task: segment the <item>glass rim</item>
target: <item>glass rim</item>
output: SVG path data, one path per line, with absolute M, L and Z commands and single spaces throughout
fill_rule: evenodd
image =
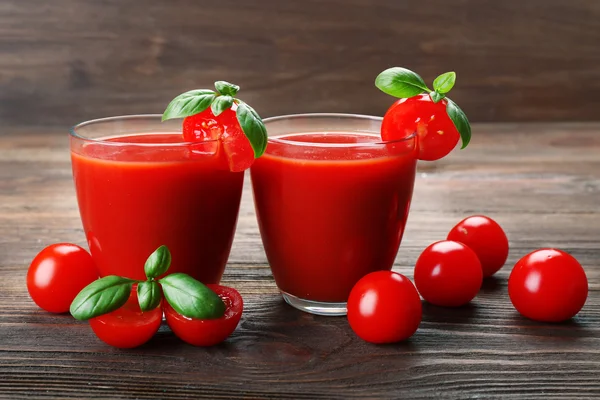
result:
M 72 126 L 69 130 L 70 137 L 90 143 L 96 143 L 105 146 L 128 146 L 151 147 L 188 147 L 217 142 L 219 139 L 204 140 L 200 142 L 192 142 L 186 141 L 174 143 L 143 143 L 131 141 L 109 141 L 122 135 L 118 133 L 100 138 L 92 138 L 81 135 L 77 131 L 92 125 L 103 123 L 109 123 L 121 121 L 129 121 L 137 119 L 148 119 L 157 120 L 162 123 L 162 114 L 131 114 L 129 115 L 124 115 L 108 117 L 98 118 L 84 121 Z M 145 132 L 141 131 L 140 134 L 147 134 L 150 132 Z M 170 132 L 167 129 L 164 133 Z
M 121 141 L 115 142 L 108 140 L 121 136 L 119 133 L 100 138 L 93 138 L 82 135 L 77 131 L 93 125 L 104 123 L 109 123 L 121 121 L 129 121 L 137 119 L 152 119 L 162 122 L 162 114 L 132 114 L 116 116 L 105 117 L 88 120 L 76 124 L 69 128 L 69 133 L 72 138 L 90 143 L 95 143 L 107 146 L 123 146 L 156 147 L 186 147 L 217 142 L 219 139 L 204 140 L 200 142 L 193 142 L 185 141 L 174 143 L 143 143 L 132 141 Z M 281 139 L 280 136 L 291 135 L 295 133 L 284 134 L 268 137 L 268 142 L 272 142 L 290 146 L 319 147 L 327 148 L 331 147 L 340 148 L 367 147 L 378 146 L 406 142 L 416 138 L 417 132 L 411 134 L 402 138 L 391 140 L 380 140 L 372 142 L 354 143 L 338 143 L 304 142 Z M 375 121 L 379 122 L 383 120 L 383 117 L 362 114 L 342 113 L 298 113 L 269 117 L 262 120 L 266 124 L 285 120 L 302 119 L 323 118 L 354 119 Z M 357 130 L 351 132 L 361 132 L 375 136 L 375 131 Z M 297 132 L 299 134 L 308 132 Z
M 287 136 L 285 137 L 310 133 L 320 133 L 317 131 L 313 132 L 308 132 L 286 133 L 280 135 L 268 137 L 268 142 L 271 142 L 288 146 L 318 147 L 325 148 L 339 148 L 372 147 L 400 143 L 415 139 L 418 133 L 414 132 L 407 136 L 398 139 L 390 140 L 381 140 L 372 142 L 350 143 L 330 143 L 303 141 L 297 141 L 282 139 L 279 136 Z M 379 122 L 383 121 L 383 117 L 362 114 L 340 113 L 303 113 L 301 114 L 290 114 L 266 118 L 262 121 L 266 124 L 270 122 L 274 122 L 297 119 L 328 118 L 370 120 Z M 362 133 L 376 137 L 377 132 L 373 131 L 360 130 L 350 131 L 351 132 Z M 332 132 L 341 132 L 345 130 L 333 131 L 320 132 L 326 134 Z

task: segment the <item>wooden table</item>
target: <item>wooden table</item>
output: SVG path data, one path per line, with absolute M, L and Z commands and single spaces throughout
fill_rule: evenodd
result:
M 414 261 L 427 244 L 444 238 L 449 229 L 464 216 L 482 212 L 497 219 L 508 233 L 511 249 L 507 265 L 493 278 L 486 281 L 480 295 L 467 307 L 448 309 L 424 305 L 424 319 L 416 335 L 405 343 L 381 346 L 364 343 L 352 333 L 345 318 L 319 317 L 297 311 L 282 302 L 269 271 L 256 224 L 248 182 L 245 189 L 239 224 L 224 282 L 239 289 L 246 301 L 245 315 L 233 336 L 222 345 L 206 349 L 190 347 L 179 340 L 164 326 L 150 343 L 138 349 L 124 351 L 109 347 L 98 341 L 86 323 L 75 322 L 69 315 L 52 315 L 38 309 L 27 296 L 24 274 L 31 259 L 45 245 L 60 241 L 85 244 L 72 185 L 66 131 L 3 129 L 0 134 L 0 317 L 0 397 L 43 397 L 227 398 L 417 398 L 518 397 L 539 399 L 600 396 L 600 124 L 475 125 L 473 142 L 466 151 L 457 151 L 444 161 L 420 165 L 410 218 L 394 270 L 412 277 Z M 513 264 L 530 250 L 551 245 L 572 253 L 586 267 L 591 292 L 583 312 L 565 324 L 541 324 L 519 317 L 507 297 L 507 279 Z

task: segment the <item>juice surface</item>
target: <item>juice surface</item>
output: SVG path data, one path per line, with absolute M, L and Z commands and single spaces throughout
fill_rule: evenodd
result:
M 372 271 L 391 269 L 404 231 L 413 189 L 416 165 L 414 142 L 385 146 L 315 148 L 308 146 L 284 144 L 270 141 L 265 154 L 254 162 L 251 172 L 257 216 L 265 251 L 278 287 L 283 291 L 303 299 L 324 302 L 345 302 L 352 287 L 363 276 Z M 382 140 L 370 134 L 343 133 L 313 133 L 288 135 L 282 138 L 297 143 L 371 143 Z
M 205 283 L 219 283 L 230 252 L 238 214 L 244 173 L 231 173 L 216 151 L 216 143 L 203 144 L 196 147 L 168 145 L 182 142 L 181 134 L 165 133 L 118 136 L 104 141 L 125 143 L 121 146 L 86 143 L 71 151 L 74 178 L 82 221 L 92 256 L 102 276 L 113 274 L 144 280 L 144 263 L 148 256 L 161 245 L 167 245 L 172 253 L 172 265 L 169 272 L 185 272 Z M 133 143 L 152 143 L 158 145 L 145 147 L 131 145 Z

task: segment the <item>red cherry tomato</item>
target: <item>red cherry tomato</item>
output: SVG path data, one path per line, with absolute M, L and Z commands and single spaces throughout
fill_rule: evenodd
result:
M 89 253 L 75 244 L 63 243 L 51 245 L 42 250 L 32 261 L 27 274 L 27 287 L 32 300 L 41 308 L 52 313 L 64 313 L 69 311 L 70 305 L 78 293 L 86 286 L 98 278 L 98 273 Z
M 127 303 L 120 308 L 114 311 L 89 320 L 90 325 L 97 337 L 109 345 L 120 348 L 132 348 L 140 346 L 150 340 L 158 330 L 162 321 L 163 311 L 160 305 L 153 310 L 142 312 L 139 306 L 136 289 L 135 285 L 127 302 Z
M 455 307 L 463 305 L 471 301 L 477 294 L 482 284 L 482 272 L 481 265 L 477 256 L 473 251 L 462 243 L 450 241 L 440 241 L 432 244 L 425 249 L 416 262 L 414 273 L 415 284 L 422 297 L 430 303 L 438 306 Z
M 433 102 L 428 94 L 422 94 L 414 97 L 399 99 L 388 110 L 383 119 L 381 130 L 382 140 L 395 140 L 404 138 L 416 132 L 418 136 L 419 150 L 420 148 L 419 159 L 431 161 L 439 159 L 450 153 L 456 146 L 460 138 L 460 134 L 449 117 L 446 110 L 447 101 L 443 99 L 437 103 Z
M 578 313 L 586 302 L 588 291 L 588 282 L 585 272 L 578 261 L 569 254 L 557 249 L 540 249 L 526 255 L 517 262 L 511 273 L 508 283 L 508 290 L 510 299 L 517 311 L 524 316 L 534 320 L 546 322 L 560 322 L 570 319 Z
M 243 300 L 238 291 L 232 288 L 214 284 L 207 284 L 206 286 L 216 293 L 223 301 L 227 307 L 225 313 L 222 317 L 215 319 L 204 319 L 204 320 L 188 318 L 179 314 L 165 301 L 164 303 L 165 315 L 167 323 L 176 336 L 188 343 L 195 346 L 211 346 L 220 343 L 230 336 L 237 326 L 241 318 L 243 310 Z
M 421 321 L 422 313 L 421 300 L 414 286 L 409 279 L 402 275 L 391 271 L 377 271 L 369 274 L 360 279 L 352 289 L 347 302 L 347 315 L 349 323 L 354 332 L 362 339 L 368 342 L 380 344 L 402 341 L 412 336 L 416 331 Z
M 484 278 L 492 275 L 498 271 L 505 263 L 508 256 L 509 249 L 509 245 L 507 237 L 500 225 L 490 218 L 482 215 L 474 215 L 466 218 L 457 224 L 449 233 L 447 239 L 463 243 L 473 250 L 477 255 L 481 263 Z
M 235 106 L 222 112 L 219 116 L 215 117 L 210 107 L 203 112 L 185 118 L 183 124 L 183 136 L 186 141 L 193 142 L 218 139 L 221 145 L 218 150 L 226 159 L 230 170 L 233 172 L 243 171 L 250 167 L 254 161 L 254 152 L 249 141 L 243 132 L 236 117 Z

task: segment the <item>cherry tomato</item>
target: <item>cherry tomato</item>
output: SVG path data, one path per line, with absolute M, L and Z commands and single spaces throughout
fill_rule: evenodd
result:
M 534 320 L 546 322 L 560 322 L 570 319 L 578 313 L 586 302 L 588 291 L 588 281 L 584 270 L 578 261 L 569 254 L 557 249 L 547 249 L 537 250 L 523 257 L 517 262 L 510 275 L 508 283 L 509 296 L 514 307 L 524 316 Z
M 27 287 L 32 300 L 41 308 L 52 313 L 64 313 L 69 311 L 70 305 L 78 293 L 86 286 L 98 278 L 98 273 L 89 253 L 75 244 L 63 243 L 51 245 L 42 250 L 32 261 L 27 274 Z
M 509 245 L 507 237 L 505 233 L 498 223 L 486 216 L 480 215 L 474 215 L 466 218 L 457 224 L 449 233 L 447 239 L 463 243 L 473 250 L 477 255 L 481 263 L 484 278 L 492 275 L 498 271 L 505 263 L 508 256 L 509 249 Z
M 362 339 L 368 342 L 380 344 L 402 341 L 412 336 L 416 331 L 421 321 L 422 313 L 422 306 L 420 297 L 411 281 L 403 275 L 390 271 L 377 271 L 369 274 L 360 279 L 352 289 L 347 302 L 347 315 L 349 323 L 354 332 Z
M 164 303 L 165 315 L 167 323 L 176 336 L 188 343 L 195 346 L 211 346 L 220 343 L 230 336 L 237 326 L 241 318 L 243 310 L 243 300 L 238 291 L 232 288 L 214 284 L 207 284 L 206 286 L 216 293 L 222 299 L 226 306 L 225 314 L 221 318 L 203 320 L 188 318 L 179 314 L 165 301 Z
M 150 311 L 142 312 L 139 306 L 136 289 L 135 285 L 127 302 L 127 303 L 120 308 L 112 312 L 93 318 L 89 320 L 90 325 L 97 337 L 109 345 L 120 348 L 132 348 L 140 346 L 150 340 L 158 330 L 162 321 L 163 312 L 161 305 Z
M 446 111 L 447 100 L 443 99 L 437 103 L 433 102 L 428 94 L 422 94 L 414 97 L 399 99 L 387 111 L 382 121 L 381 134 L 383 140 L 395 140 L 404 138 L 416 132 L 418 136 L 419 150 L 420 148 L 419 159 L 431 161 L 439 159 L 450 153 L 457 145 L 460 135 Z
M 414 276 L 416 287 L 423 298 L 430 303 L 438 306 L 455 307 L 463 305 L 471 301 L 477 294 L 482 284 L 482 271 L 480 262 L 473 250 L 461 243 L 452 241 L 439 241 L 428 246 L 419 257 L 415 265 Z
M 185 118 L 183 124 L 183 134 L 184 140 L 192 142 L 218 139 L 220 143 L 219 151 L 226 159 L 230 170 L 233 172 L 243 171 L 250 167 L 254 161 L 254 152 L 249 141 L 243 132 L 236 117 L 235 106 L 222 112 L 219 116 L 215 117 L 210 107 L 203 112 Z

